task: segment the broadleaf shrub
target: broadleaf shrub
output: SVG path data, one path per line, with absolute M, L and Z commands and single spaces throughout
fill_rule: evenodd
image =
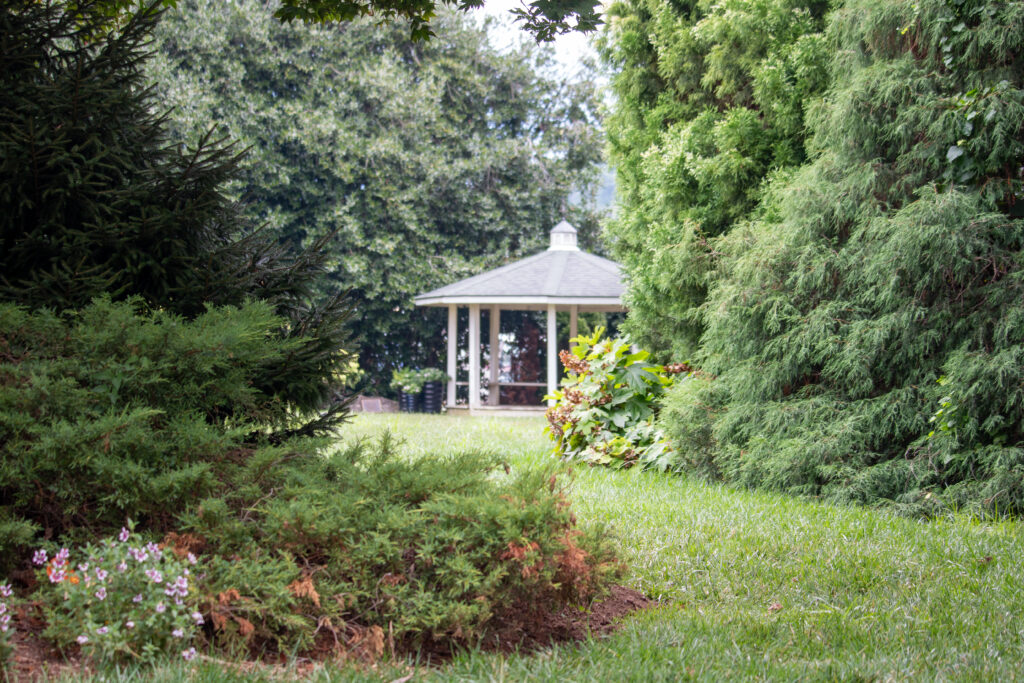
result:
M 673 382 L 672 376 L 690 369 L 684 363 L 665 366 L 649 363 L 647 351 L 633 351 L 628 338 L 602 339 L 605 329 L 600 327 L 589 337 L 576 337 L 571 351 L 561 351 L 560 358 L 567 371 L 563 386 L 545 398 L 557 401 L 547 412 L 548 425 L 546 432 L 556 444 L 555 452 L 563 457 L 600 465 L 629 466 L 637 463 L 665 470 L 670 465 L 672 448 L 655 420 L 661 396 Z

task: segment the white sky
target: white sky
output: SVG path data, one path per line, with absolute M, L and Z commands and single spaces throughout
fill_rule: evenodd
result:
M 505 49 L 522 40 L 533 40 L 532 36 L 520 28 L 509 13 L 512 8 L 522 6 L 520 0 L 485 0 L 484 7 L 471 11 L 470 15 L 482 23 L 485 17 L 492 17 L 497 23 L 492 25 L 490 32 L 492 44 L 498 49 Z M 596 33 L 585 35 L 581 33 L 574 32 L 554 38 L 554 42 L 546 44 L 553 47 L 556 60 L 564 73 L 572 74 L 576 72 L 583 57 L 589 56 L 596 61 L 598 56 L 590 44 Z

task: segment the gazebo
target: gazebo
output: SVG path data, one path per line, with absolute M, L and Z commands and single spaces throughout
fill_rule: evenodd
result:
M 625 310 L 621 300 L 623 289 L 619 265 L 601 257 L 581 251 L 577 245 L 577 230 L 565 220 L 550 231 L 550 246 L 546 251 L 417 296 L 414 300 L 416 306 L 448 307 L 447 358 L 447 373 L 452 379 L 447 386 L 447 405 L 454 408 L 456 400 L 458 317 L 458 307 L 469 308 L 468 374 L 469 406 L 470 414 L 508 409 L 500 405 L 500 387 L 546 387 L 548 394 L 556 389 L 559 376 L 557 338 L 557 312 L 569 312 L 571 338 L 577 335 L 578 314 L 585 312 L 617 312 Z M 545 382 L 502 382 L 499 377 L 500 339 L 500 314 L 502 310 L 529 311 L 546 311 L 547 362 Z M 488 405 L 481 405 L 481 308 L 490 309 L 490 351 Z M 530 410 L 539 410 L 544 406 L 534 406 Z

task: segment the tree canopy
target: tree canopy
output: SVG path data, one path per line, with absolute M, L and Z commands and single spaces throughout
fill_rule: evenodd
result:
M 216 121 L 216 133 L 237 140 L 250 151 L 234 190 L 257 222 L 265 222 L 288 245 L 310 245 L 321 239 L 331 275 L 322 292 L 348 291 L 357 312 L 352 325 L 360 341 L 361 365 L 380 389 L 387 385 L 392 367 L 437 365 L 443 352 L 443 312 L 413 308 L 412 296 L 543 247 L 548 230 L 564 216 L 575 222 L 591 245 L 597 235 L 596 217 L 567 201 L 574 189 L 587 188 L 595 177 L 601 150 L 592 82 L 569 83 L 542 75 L 547 53 L 527 43 L 505 55 L 489 46 L 485 33 L 458 13 L 446 12 L 435 20 L 436 39 L 410 42 L 405 26 L 380 26 L 366 19 L 338 25 L 289 25 L 276 21 L 258 0 L 223 3 L 212 0 L 185 0 L 167 14 L 157 34 L 157 54 L 150 68 L 181 140 L 194 139 Z
M 446 9 L 467 10 L 483 7 L 485 0 L 281 0 L 274 10 L 274 16 L 285 23 L 299 20 L 306 23 L 328 23 L 368 17 L 381 24 L 402 20 L 407 27 L 408 37 L 415 41 L 435 37 L 435 21 Z M 524 30 L 532 34 L 538 42 L 549 41 L 560 35 L 575 31 L 592 32 L 602 23 L 597 8 L 601 3 L 594 0 L 534 0 L 510 11 Z M 139 4 L 138 0 L 96 0 L 85 4 L 100 8 L 111 18 L 128 17 Z M 176 6 L 178 0 L 153 0 L 153 5 Z M 260 11 L 267 10 L 266 4 Z

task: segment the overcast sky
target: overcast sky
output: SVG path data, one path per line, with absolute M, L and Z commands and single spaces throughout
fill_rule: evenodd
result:
M 498 49 L 503 49 L 523 40 L 534 40 L 531 36 L 520 28 L 509 13 L 510 9 L 521 6 L 520 0 L 485 0 L 484 7 L 470 13 L 482 22 L 485 17 L 491 17 L 499 22 L 497 26 L 492 26 L 490 33 L 492 42 Z M 594 49 L 590 46 L 590 42 L 595 34 L 586 35 L 573 32 L 557 37 L 552 44 L 557 62 L 566 73 L 571 74 L 576 72 L 583 57 L 590 56 L 596 61 L 597 57 Z

